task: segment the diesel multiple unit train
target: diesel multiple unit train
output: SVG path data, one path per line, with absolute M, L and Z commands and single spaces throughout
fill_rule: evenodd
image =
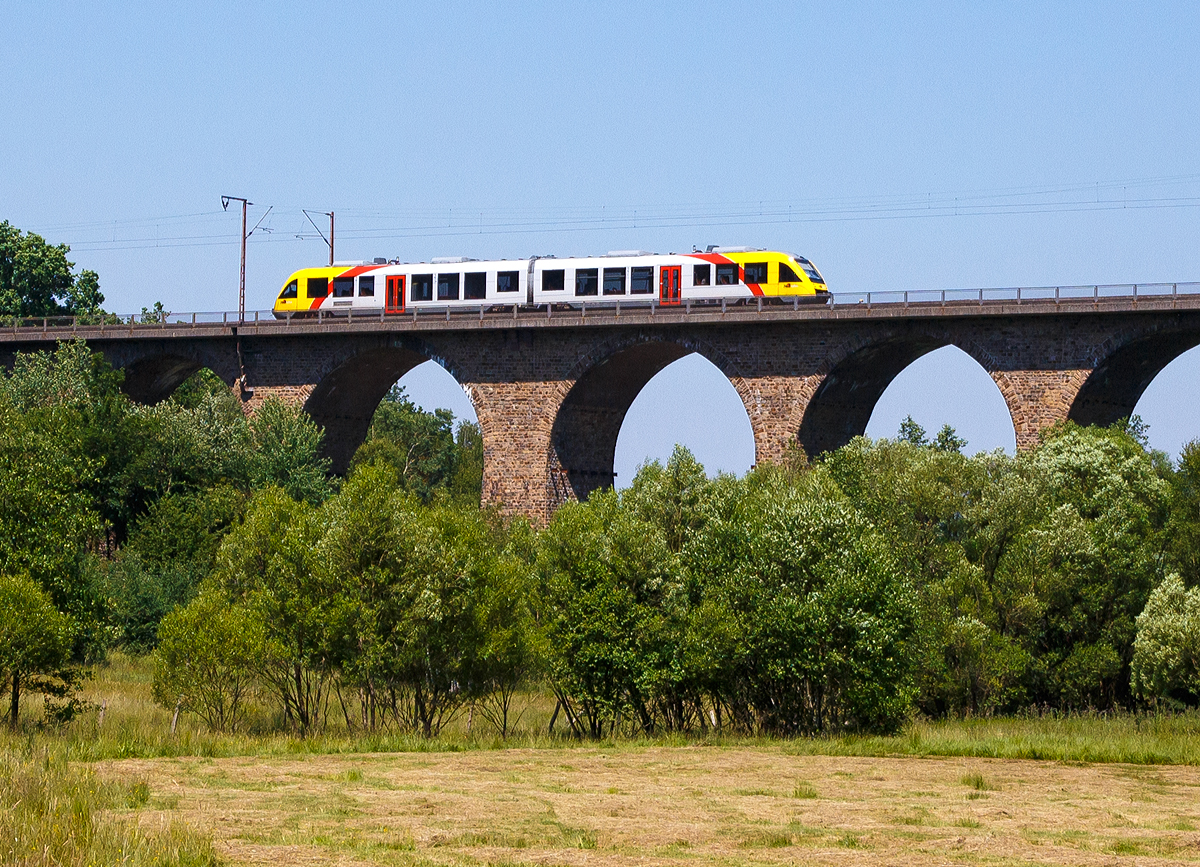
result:
M 282 318 L 299 315 L 366 313 L 387 314 L 428 307 L 441 310 L 456 307 L 578 305 L 655 303 L 668 306 L 689 303 L 745 302 L 752 299 L 825 301 L 829 295 L 823 278 L 810 260 L 794 254 L 742 247 L 711 247 L 705 252 L 660 255 L 641 251 L 615 251 L 602 256 L 582 258 L 535 257 L 527 260 L 480 261 L 463 258 L 436 258 L 427 263 L 402 263 L 378 259 L 371 263 L 343 263 L 299 270 L 288 278 L 274 305 L 275 316 Z

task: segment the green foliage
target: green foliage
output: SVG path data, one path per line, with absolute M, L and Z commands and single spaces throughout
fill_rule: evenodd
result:
M 73 273 L 74 264 L 66 259 L 70 249 L 66 244 L 50 245 L 39 235 L 23 232 L 4 220 L 0 225 L 0 315 L 34 317 L 95 314 L 99 312 L 104 299 L 99 290 L 98 276 L 94 271 L 84 270 L 77 276 Z
M 1171 574 L 1151 593 L 1145 608 L 1138 617 L 1132 669 L 1132 685 L 1134 693 L 1148 700 L 1165 699 L 1182 704 L 1195 705 L 1200 697 L 1200 588 L 1186 589 L 1178 574 Z
M 330 461 L 320 456 L 324 433 L 300 407 L 290 406 L 276 397 L 269 397 L 256 411 L 250 423 L 252 442 L 249 477 L 251 485 L 256 488 L 278 486 L 294 498 L 317 504 L 332 492 L 328 474 Z
M 50 593 L 57 606 L 83 618 L 95 603 L 89 588 L 80 585 L 81 563 L 87 540 L 98 532 L 100 524 L 87 488 L 96 482 L 98 466 L 86 453 L 77 411 L 67 402 L 31 407 L 25 401 L 27 385 L 18 374 L 0 378 L 0 573 L 28 574 Z
M 482 513 L 447 505 L 423 507 L 413 494 L 402 489 L 392 467 L 365 465 L 356 470 L 340 492 L 323 509 L 327 530 L 315 553 L 320 580 L 339 589 L 347 611 L 344 621 L 351 645 L 341 655 L 348 679 L 368 697 L 368 708 L 375 707 L 403 727 L 416 727 L 427 736 L 435 735 L 463 702 L 479 695 L 490 680 L 508 676 L 505 666 L 520 661 L 524 650 L 517 636 L 487 635 L 488 617 L 512 613 L 521 584 L 510 581 L 515 566 L 502 557 L 501 541 Z
M 1183 447 L 1177 471 L 1171 477 L 1173 491 L 1170 516 L 1166 533 L 1169 568 L 1178 572 L 1188 587 L 1200 584 L 1200 440 L 1193 440 Z
M 22 689 L 38 689 L 50 686 L 53 680 L 60 680 L 71 650 L 74 628 L 72 620 L 57 610 L 49 596 L 31 579 L 0 574 L 0 666 L 0 683 L 7 681 L 10 698 L 8 717 L 11 727 L 16 729 L 19 722 L 20 696 Z
M 323 531 L 320 513 L 307 503 L 295 501 L 279 488 L 268 488 L 258 492 L 250 502 L 243 522 L 227 535 L 218 553 L 214 581 L 230 599 L 251 611 L 264 626 L 265 644 L 261 656 L 261 675 L 281 707 L 285 720 L 304 734 L 321 725 L 326 711 L 331 670 L 329 655 L 330 633 L 339 629 L 345 597 L 327 584 L 312 567 L 313 553 Z
M 745 486 L 720 502 L 702 531 L 684 551 L 689 567 L 704 585 L 707 628 L 703 631 L 719 677 L 715 689 L 720 700 L 744 728 L 791 734 L 858 729 L 883 732 L 896 729 L 910 714 L 916 660 L 914 638 L 918 613 L 913 589 L 889 551 L 888 541 L 861 518 L 822 471 L 791 485 L 777 474 L 752 474 Z
M 253 612 L 243 605 L 232 604 L 220 590 L 208 589 L 186 606 L 173 611 L 164 618 L 159 628 L 159 645 L 155 655 L 154 700 L 167 709 L 176 708 L 197 713 L 210 726 L 219 731 L 235 730 L 244 718 L 247 699 L 255 684 L 263 663 L 265 640 L 263 627 Z
M 365 442 L 353 457 L 352 468 L 366 464 L 386 464 L 394 468 L 403 487 L 417 495 L 422 502 L 429 503 L 439 491 L 444 491 L 460 503 L 478 505 L 482 483 L 483 455 L 482 438 L 478 426 L 472 423 L 461 423 L 455 435 L 452 415 L 448 410 L 438 409 L 431 413 L 422 411 L 412 403 L 401 386 L 395 386 L 377 408 Z
M 213 372 L 207 368 L 200 368 L 180 384 L 169 398 L 171 402 L 188 409 L 195 409 L 206 396 L 222 396 L 230 392 L 230 387 Z
M 242 515 L 247 499 L 243 492 L 228 485 L 220 485 L 195 494 L 168 494 L 153 502 L 146 515 L 139 519 L 128 541 L 116 559 L 107 566 L 102 582 L 108 602 L 109 619 L 116 643 L 135 651 L 152 649 L 155 645 L 158 624 L 167 613 L 190 600 L 201 583 L 213 570 L 217 551 L 223 537 Z
M 537 566 L 539 574 L 538 620 L 544 625 L 549 674 L 571 725 L 581 733 L 598 738 L 628 712 L 642 729 L 654 729 L 653 707 L 659 680 L 671 678 L 674 601 L 681 595 L 676 559 L 661 530 L 622 506 L 619 497 L 610 490 L 596 493 L 584 504 L 569 504 L 560 509 L 540 538 Z

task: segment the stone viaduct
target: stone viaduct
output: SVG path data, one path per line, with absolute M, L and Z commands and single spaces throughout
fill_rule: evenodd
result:
M 1177 355 L 1200 343 L 1200 295 L 1062 300 L 1049 299 L 785 308 L 649 308 L 594 311 L 521 310 L 375 318 L 136 325 L 15 327 L 0 332 L 0 360 L 65 339 L 82 338 L 126 373 L 125 389 L 135 400 L 156 403 L 199 367 L 209 367 L 235 390 L 251 413 L 270 394 L 302 404 L 326 432 L 326 449 L 335 469 L 342 472 L 365 435 L 374 410 L 392 384 L 416 364 L 433 358 L 454 376 L 473 401 L 485 443 L 483 500 L 542 522 L 562 503 L 612 483 L 616 440 L 625 414 L 641 388 L 667 364 L 696 351 L 725 373 L 739 394 L 752 424 L 757 462 L 778 460 L 793 438 L 811 455 L 838 447 L 864 431 L 874 405 L 891 380 L 919 355 L 953 343 L 988 371 L 1009 406 L 1019 448 L 1034 445 L 1041 430 L 1061 420 L 1105 424 L 1129 415 L 1152 378 Z

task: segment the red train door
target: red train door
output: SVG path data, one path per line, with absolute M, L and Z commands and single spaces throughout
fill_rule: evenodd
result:
M 405 278 L 404 274 L 403 275 L 387 276 L 386 281 L 386 313 L 399 313 L 404 311 L 404 300 Z
M 660 303 L 664 305 L 676 305 L 680 303 L 681 266 L 663 266 L 660 270 Z

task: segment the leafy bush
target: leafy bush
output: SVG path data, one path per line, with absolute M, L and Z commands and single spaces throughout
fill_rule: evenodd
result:
M 262 626 L 251 611 L 242 606 L 233 604 L 218 590 L 207 590 L 190 604 L 167 615 L 160 626 L 153 687 L 154 699 L 164 707 L 196 712 L 212 728 L 222 731 L 235 730 L 244 718 L 248 698 L 262 669 L 265 644 Z
M 1166 699 L 1194 706 L 1200 697 L 1200 588 L 1186 589 L 1178 574 L 1171 574 L 1152 592 L 1145 608 L 1137 618 L 1137 630 L 1132 667 L 1132 685 L 1134 693 L 1149 700 Z

